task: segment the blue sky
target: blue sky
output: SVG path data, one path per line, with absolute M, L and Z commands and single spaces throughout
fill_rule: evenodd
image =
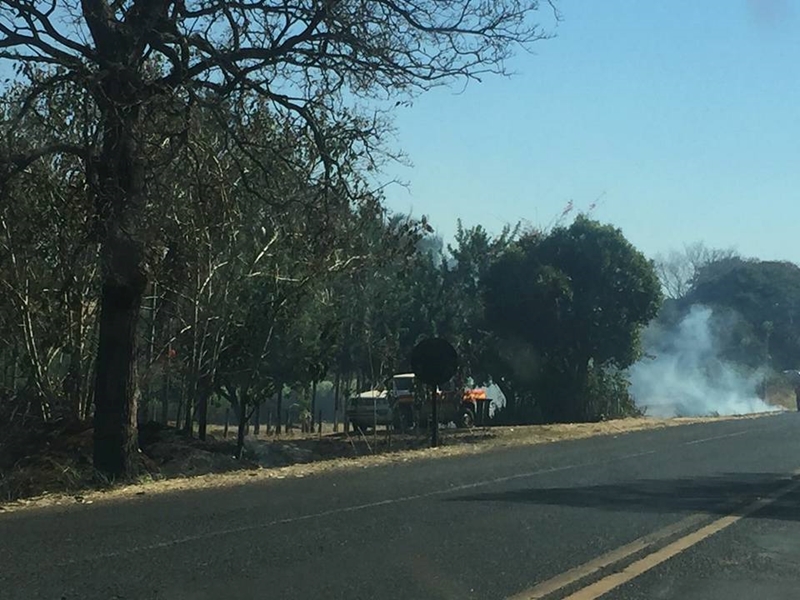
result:
M 435 90 L 396 114 L 399 146 L 413 163 L 413 168 L 391 167 L 387 175 L 407 181 L 411 188 L 389 187 L 386 200 L 393 210 L 429 215 L 436 230 L 446 238 L 452 236 L 457 218 L 498 231 L 504 223 L 525 220 L 537 225 L 551 224 L 570 200 L 581 210 L 598 200 L 592 216 L 621 227 L 626 236 L 649 256 L 699 240 L 712 247 L 734 247 L 747 256 L 800 261 L 800 2 L 791 0 L 674 0 L 667 2 L 620 0 L 562 2 L 563 21 L 555 28 L 556 38 L 538 43 L 534 55 L 519 54 L 510 65 L 518 74 L 511 78 L 488 78 L 465 89 Z

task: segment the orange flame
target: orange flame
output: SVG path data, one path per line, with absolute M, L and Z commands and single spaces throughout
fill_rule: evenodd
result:
M 464 399 L 469 400 L 484 400 L 487 398 L 486 389 L 474 389 L 472 390 L 466 390 L 464 393 Z

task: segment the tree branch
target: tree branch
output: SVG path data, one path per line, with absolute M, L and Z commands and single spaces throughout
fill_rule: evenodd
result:
M 85 161 L 89 160 L 89 153 L 86 148 L 66 143 L 53 143 L 35 149 L 25 153 L 14 154 L 4 157 L 0 157 L 0 181 L 7 179 L 17 173 L 25 170 L 38 159 L 57 154 L 69 154 L 78 157 Z

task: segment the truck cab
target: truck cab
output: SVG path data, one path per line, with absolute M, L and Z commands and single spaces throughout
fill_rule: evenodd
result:
M 395 374 L 391 379 L 388 386 L 394 411 L 394 424 L 399 430 L 404 430 L 413 426 L 414 422 L 414 411 L 416 400 L 416 379 L 413 373 Z

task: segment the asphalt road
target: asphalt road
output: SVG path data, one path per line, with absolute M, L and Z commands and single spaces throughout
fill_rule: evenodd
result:
M 783 599 L 800 597 L 800 481 L 793 478 L 800 465 L 800 415 L 792 413 L 749 420 L 724 421 L 589 439 L 295 479 L 265 481 L 234 488 L 138 497 L 126 503 L 84 505 L 0 514 L 0 599 L 184 599 L 269 598 L 500 599 L 504 598 L 637 599 Z

